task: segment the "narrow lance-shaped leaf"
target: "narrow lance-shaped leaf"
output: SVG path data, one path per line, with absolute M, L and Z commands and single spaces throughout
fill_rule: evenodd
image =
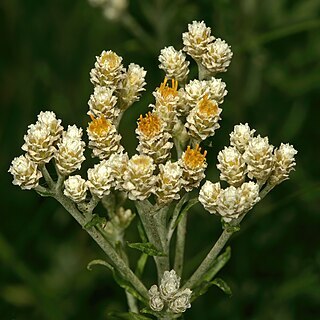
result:
M 96 265 L 100 265 L 104 266 L 108 268 L 109 268 L 112 272 L 114 268 L 110 264 L 105 261 L 100 259 L 95 259 L 97 260 L 92 260 L 92 261 L 88 263 L 87 268 L 90 272 L 92 270 L 92 266 Z
M 212 281 L 203 281 L 200 286 L 199 286 L 195 289 L 194 289 L 192 297 L 191 302 L 193 301 L 200 296 L 206 293 L 211 286 L 214 285 L 218 287 L 225 293 L 231 296 L 232 294 L 230 287 L 229 287 L 225 281 L 220 278 L 217 278 Z
M 131 248 L 139 250 L 146 254 L 147 254 L 150 256 L 163 256 L 167 255 L 163 252 L 157 249 L 152 243 L 148 242 L 144 243 L 128 243 L 128 246 Z

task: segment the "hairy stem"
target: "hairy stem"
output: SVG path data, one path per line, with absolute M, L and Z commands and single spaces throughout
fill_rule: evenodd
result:
M 186 229 L 187 225 L 187 215 L 184 215 L 177 227 L 177 236 L 175 253 L 174 268 L 175 272 L 176 271 L 177 275 L 181 277 L 183 269 L 184 256 L 185 246 Z
M 112 262 L 112 263 L 125 279 L 131 283 L 136 290 L 144 299 L 148 299 L 148 295 L 147 290 L 140 280 L 136 276 L 119 255 L 112 246 L 95 227 L 93 227 L 86 230 L 93 239 L 107 255 Z M 56 193 L 55 198 L 76 220 L 83 228 L 87 222 L 85 218 L 77 208 L 73 202 L 67 198 L 61 193 Z
M 197 269 L 183 287 L 183 288 L 188 288 L 192 289 L 201 281 L 206 273 L 210 268 L 219 254 L 222 250 L 227 242 L 235 231 L 236 229 L 232 230 L 227 229 L 222 232 L 221 235 L 208 254 Z M 261 191 L 259 195 L 261 200 L 274 188 L 274 185 L 267 184 Z M 235 221 L 233 225 L 235 226 L 239 225 L 241 221 L 242 221 L 246 214 Z
M 152 210 L 153 206 L 147 201 L 136 201 L 136 207 L 138 211 L 140 218 L 148 238 L 149 242 L 153 244 L 157 249 L 167 254 L 164 256 L 154 256 L 155 263 L 157 268 L 158 277 L 160 280 L 165 270 L 169 270 L 169 257 L 168 252 L 164 252 L 167 250 L 163 245 L 163 242 L 160 236 L 159 232 L 160 232 L 158 227 L 160 223 L 157 219 L 161 219 L 160 218 L 159 212 L 152 212 L 155 210 Z
M 183 288 L 189 288 L 191 289 L 195 287 L 209 269 L 212 265 L 212 264 L 219 254 L 233 233 L 226 230 L 224 230 L 219 238 L 210 251 L 206 257 L 202 262 L 198 268 L 193 274 L 190 278 L 185 284 Z

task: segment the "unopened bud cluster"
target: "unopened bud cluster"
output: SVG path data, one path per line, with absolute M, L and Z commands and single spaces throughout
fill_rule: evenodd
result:
M 259 195 L 259 191 L 262 186 L 267 183 L 273 186 L 287 179 L 291 170 L 293 170 L 295 165 L 295 161 L 294 157 L 297 152 L 290 144 L 281 144 L 279 148 L 275 149 L 269 144 L 268 137 L 254 136 L 255 130 L 251 130 L 247 123 L 234 126 L 234 130 L 230 135 L 230 142 L 231 146 L 224 148 L 218 155 L 218 162 L 217 167 L 220 171 L 220 179 L 226 181 L 230 186 L 223 190 L 219 182 L 214 184 L 207 180 L 202 187 L 199 194 L 199 200 L 207 211 L 220 215 L 224 221 L 229 222 L 233 219 L 237 219 L 248 211 L 260 200 Z
M 159 312 L 166 308 L 171 313 L 179 314 L 184 312 L 191 307 L 190 300 L 192 294 L 191 290 L 187 288 L 183 290 L 180 290 L 180 276 L 179 278 L 174 270 L 169 271 L 165 271 L 161 280 L 159 287 L 156 285 L 152 286 L 149 291 L 149 305 L 152 310 Z

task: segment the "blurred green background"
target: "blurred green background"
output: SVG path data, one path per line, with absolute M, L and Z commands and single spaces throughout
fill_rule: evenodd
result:
M 161 0 L 131 0 L 128 10 L 116 21 L 105 20 L 100 9 L 91 7 L 86 0 L 25 1 L 2 0 L 0 4 L 1 26 L 2 31 L 0 69 L 1 123 L 0 127 L 1 153 L 0 290 L 0 319 L 108 319 L 107 314 L 111 310 L 126 311 L 125 295 L 116 285 L 108 271 L 99 267 L 87 272 L 86 266 L 91 259 L 103 257 L 102 252 L 88 236 L 54 200 L 41 198 L 34 192 L 23 191 L 11 184 L 12 178 L 7 172 L 12 159 L 22 153 L 23 136 L 29 124 L 36 122 L 36 115 L 42 110 L 53 110 L 66 126 L 74 123 L 85 128 L 87 121 L 87 102 L 93 89 L 89 81 L 89 72 L 96 56 L 104 49 L 112 49 L 124 58 L 125 66 L 134 61 L 147 69 L 147 94 L 125 114 L 121 129 L 124 143 L 132 155 L 136 145 L 134 134 L 136 120 L 152 100 L 152 90 L 162 81 L 164 74 L 157 67 L 159 50 L 167 45 L 182 48 L 181 34 L 192 20 L 203 20 L 213 28 L 213 34 L 224 39 L 232 46 L 234 57 L 228 72 L 222 75 L 229 92 L 223 107 L 221 127 L 212 140 L 213 146 L 208 149 L 209 177 L 218 177 L 215 168 L 217 154 L 228 142 L 228 135 L 235 124 L 247 122 L 262 135 L 268 135 L 271 143 L 277 146 L 282 142 L 290 142 L 298 150 L 296 171 L 290 180 L 277 187 L 245 220 L 240 231 L 231 239 L 232 259 L 220 274 L 230 285 L 234 294 L 230 299 L 217 288 L 211 288 L 207 295 L 196 301 L 185 315 L 185 319 L 252 319 L 263 320 L 320 319 L 320 185 L 319 181 L 320 51 L 320 1 L 314 0 L 217 0 L 213 1 Z M 190 214 L 185 275 L 189 275 L 219 235 L 221 227 L 218 218 L 205 213 L 199 205 Z M 149 263 L 146 278 L 148 285 L 155 280 L 151 277 L 153 266 Z

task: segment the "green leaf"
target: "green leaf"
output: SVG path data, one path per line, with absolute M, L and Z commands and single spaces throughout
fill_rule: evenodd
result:
M 212 281 L 203 281 L 201 284 L 201 285 L 194 289 L 192 296 L 191 302 L 193 301 L 200 296 L 206 293 L 211 286 L 214 285 L 215 285 L 221 289 L 222 291 L 230 296 L 232 295 L 231 289 L 230 288 L 226 283 L 225 281 L 219 278 L 217 278 Z
M 102 225 L 106 223 L 106 219 L 103 217 L 98 216 L 100 215 L 94 214 L 93 213 L 91 220 L 84 225 L 84 229 L 89 229 L 98 225 Z
M 232 295 L 232 293 L 231 289 L 225 281 L 220 278 L 217 278 L 210 282 L 211 285 L 214 285 L 221 289 L 224 293 L 230 296 Z
M 116 312 L 112 312 L 107 315 L 112 319 L 127 320 L 149 320 L 151 319 L 147 317 L 133 312 L 124 313 Z
M 95 259 L 97 260 L 92 260 L 92 261 L 88 263 L 87 268 L 90 271 L 92 271 L 92 266 L 99 265 L 100 265 L 104 266 L 108 268 L 112 271 L 114 270 L 113 266 L 112 266 L 108 263 L 106 261 L 99 259 Z
M 142 253 L 137 263 L 137 264 L 136 268 L 135 273 L 138 278 L 141 278 L 142 275 L 149 256 L 148 254 Z
M 146 254 L 150 256 L 163 256 L 167 255 L 163 252 L 157 249 L 152 243 L 148 242 L 144 243 L 128 243 L 128 246 L 131 248 L 139 250 Z
M 190 200 L 189 200 L 182 210 L 181 211 L 176 221 L 175 220 L 174 229 L 175 229 L 181 220 L 184 216 L 189 210 L 189 209 L 197 203 L 199 202 L 198 199 L 199 198 L 194 198 Z
M 231 257 L 231 250 L 230 246 L 228 246 L 225 251 L 216 258 L 213 264 L 205 275 L 203 279 L 205 281 L 211 281 L 216 274 L 221 270 L 230 259 Z

